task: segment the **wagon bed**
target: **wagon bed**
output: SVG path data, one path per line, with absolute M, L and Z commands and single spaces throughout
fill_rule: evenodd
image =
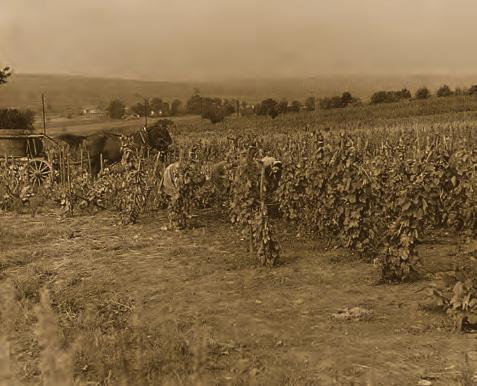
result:
M 0 129 L 0 159 L 2 157 L 4 166 L 8 167 L 12 165 L 22 165 L 26 167 L 28 177 L 31 183 L 35 185 L 40 185 L 52 177 L 52 165 L 45 150 L 44 141 L 47 139 L 54 142 L 54 140 L 44 134 L 35 134 L 27 130 L 10 130 Z

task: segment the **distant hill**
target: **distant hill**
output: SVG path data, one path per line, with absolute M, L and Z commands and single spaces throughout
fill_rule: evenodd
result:
M 119 98 L 129 106 L 141 100 L 142 96 L 153 97 L 160 97 L 167 101 L 177 98 L 185 102 L 192 94 L 195 87 L 199 88 L 202 95 L 230 98 L 234 97 L 253 102 L 269 97 L 293 99 L 303 99 L 310 95 L 318 97 L 337 95 L 347 91 L 366 100 L 374 92 L 379 90 L 408 88 L 412 91 L 419 87 L 426 86 L 433 91 L 443 83 L 452 86 L 467 87 L 477 82 L 477 76 L 415 75 L 408 76 L 358 75 L 319 76 L 311 78 L 281 79 L 245 79 L 227 80 L 220 82 L 169 82 L 85 77 L 77 76 L 27 74 L 14 74 L 10 82 L 0 88 L 0 107 L 27 107 L 39 111 L 41 107 L 41 93 L 46 92 L 49 111 L 57 112 L 70 111 L 75 114 L 83 107 L 89 105 L 104 107 L 114 98 Z

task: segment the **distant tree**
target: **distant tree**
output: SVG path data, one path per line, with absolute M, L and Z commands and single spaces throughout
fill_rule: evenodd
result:
M 112 101 L 109 105 L 106 110 L 108 111 L 109 115 L 112 119 L 120 119 L 124 116 L 125 112 L 125 106 L 123 102 L 118 99 Z
M 470 95 L 477 95 L 477 85 L 472 85 L 468 90 L 467 94 L 468 93 Z
M 302 106 L 302 103 L 300 101 L 296 100 L 295 100 L 293 101 L 292 101 L 291 105 L 288 109 L 288 111 L 298 113 L 300 110 Z
M 278 114 L 282 114 L 287 112 L 288 106 L 288 101 L 285 99 L 283 99 L 279 102 L 278 103 L 276 108 L 278 113 Z
M 138 102 L 138 103 L 130 107 L 130 110 L 134 113 L 140 116 L 144 117 L 146 112 L 146 108 L 144 104 L 145 103 Z M 151 114 L 151 110 L 149 106 L 148 105 L 147 114 L 149 117 Z
M 186 105 L 186 112 L 190 114 L 201 114 L 203 111 L 204 107 L 203 102 L 203 98 L 198 94 L 194 94 L 187 100 Z
M 378 104 L 387 102 L 387 95 L 386 91 L 377 91 L 379 92 L 375 92 L 371 97 L 370 103 L 373 104 Z
M 461 89 L 463 88 L 457 87 L 454 92 L 454 93 L 456 96 L 460 96 L 464 94 L 463 90 Z
M 321 98 L 319 102 L 320 108 L 325 110 L 333 108 L 331 106 L 331 98 L 327 97 L 323 98 Z
M 235 113 L 236 111 L 236 101 L 232 100 L 229 100 L 225 99 L 222 103 L 222 108 L 221 108 L 224 115 L 225 116 L 229 116 Z
M 164 102 L 162 108 L 162 116 L 170 116 L 170 112 L 171 108 L 170 104 L 168 102 Z
M 170 110 L 170 114 L 173 116 L 175 116 L 179 114 L 182 106 L 182 102 L 180 100 L 176 99 L 175 98 L 172 102 Z
M 421 87 L 423 88 L 418 89 L 415 94 L 415 98 L 418 99 L 426 99 L 430 97 L 430 92 L 428 88 L 426 87 Z
M 370 102 L 371 104 L 390 103 L 397 102 L 403 99 L 411 99 L 411 92 L 405 88 L 399 91 L 379 91 L 374 93 L 371 98 Z
M 328 109 L 341 108 L 345 107 L 345 106 L 342 101 L 342 97 L 339 96 L 335 96 L 330 98 L 327 97 L 320 100 L 320 108 L 325 110 Z
M 404 88 L 396 93 L 399 99 L 410 99 L 412 97 L 411 93 L 408 89 Z
M 316 100 L 314 96 L 309 96 L 305 101 L 305 107 L 307 111 L 314 111 L 315 109 Z
M 353 102 L 353 98 L 350 92 L 344 92 L 341 97 L 341 101 L 343 105 L 343 106 L 347 106 L 349 104 Z
M 275 119 L 279 114 L 277 110 L 276 106 L 274 107 L 273 108 L 269 110 L 268 115 L 273 119 Z
M 5 84 L 8 82 L 8 78 L 12 75 L 10 67 L 7 66 L 0 70 L 0 85 Z
M 34 115 L 33 111 L 29 110 L 5 109 L 0 109 L 0 127 L 4 129 L 21 130 L 29 130 L 33 129 Z
M 275 100 L 271 98 L 267 98 L 260 103 L 255 106 L 255 111 L 257 115 L 268 115 L 274 119 L 278 114 L 277 105 L 278 107 L 278 102 Z
M 209 119 L 212 124 L 215 124 L 223 121 L 225 117 L 225 115 L 223 109 L 215 103 L 211 103 L 207 104 L 203 111 L 201 115 L 201 117 L 205 119 Z
M 452 95 L 452 92 L 449 86 L 447 85 L 443 85 L 437 90 L 436 95 L 439 97 L 447 97 Z
M 157 97 L 156 97 L 152 99 L 150 103 L 150 109 L 157 115 L 162 115 L 164 112 L 164 102 L 161 98 Z

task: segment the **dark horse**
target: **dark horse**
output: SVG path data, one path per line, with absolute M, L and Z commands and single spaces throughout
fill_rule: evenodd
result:
M 82 147 L 87 152 L 91 166 L 91 173 L 96 176 L 101 168 L 101 155 L 105 162 L 112 164 L 120 161 L 122 156 L 121 145 L 122 145 L 120 135 L 106 132 L 92 134 L 88 136 L 81 136 L 70 134 L 62 134 L 57 138 L 67 143 L 72 151 L 77 151 Z M 140 148 L 151 148 L 165 154 L 172 143 L 173 142 L 167 127 L 173 124 L 172 120 L 164 119 L 158 121 L 148 128 L 144 128 L 132 134 L 134 145 Z

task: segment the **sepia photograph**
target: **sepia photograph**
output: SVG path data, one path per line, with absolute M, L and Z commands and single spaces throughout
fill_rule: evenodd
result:
M 477 49 L 477 2 L 470 0 L 239 0 L 0 0 L 0 386 L 477 386 Z

